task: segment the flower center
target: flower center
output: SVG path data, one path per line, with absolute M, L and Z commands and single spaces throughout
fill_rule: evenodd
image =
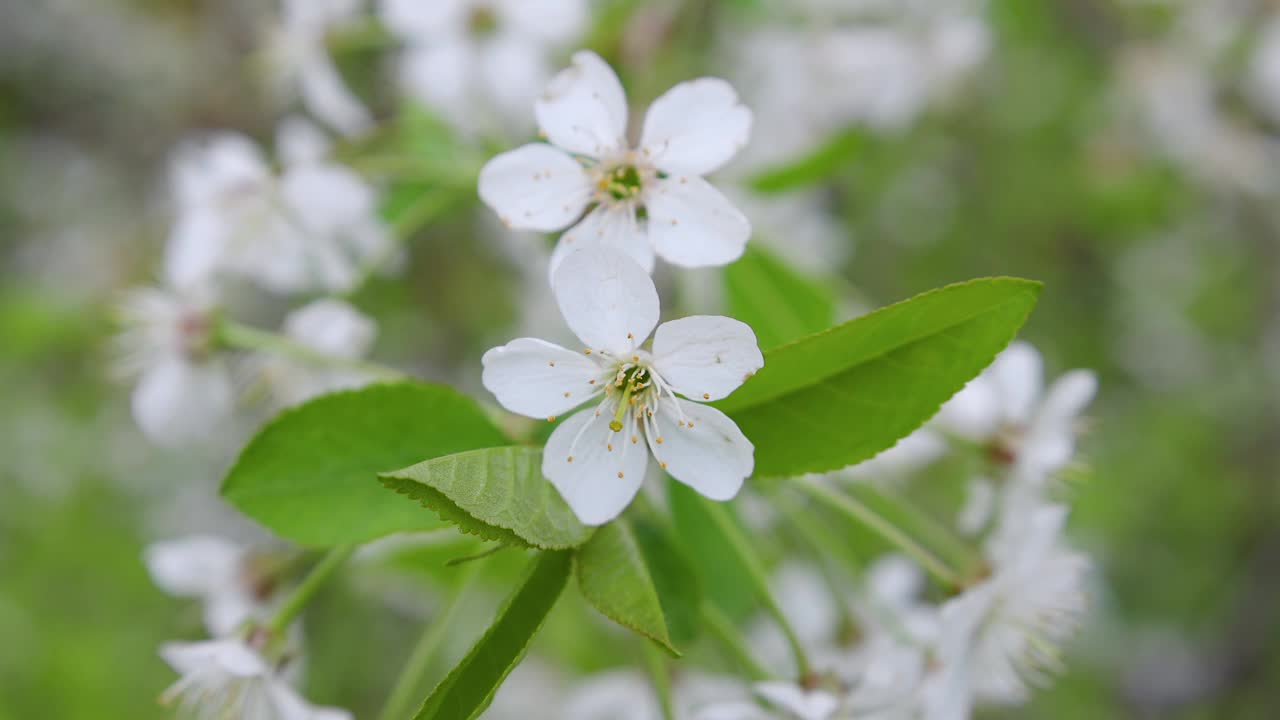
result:
M 468 22 L 468 30 L 473 36 L 484 37 L 491 36 L 497 32 L 499 25 L 497 14 L 493 9 L 485 5 L 480 5 L 472 9 Z
M 634 409 L 639 401 L 641 410 L 644 409 L 646 393 L 644 391 L 652 385 L 652 374 L 648 366 L 636 365 L 629 368 L 621 369 L 611 387 L 622 393 L 617 406 L 614 417 L 611 421 L 609 426 L 612 431 L 619 432 L 623 429 L 623 419 L 628 411 Z
M 624 201 L 633 199 L 639 196 L 644 188 L 644 180 L 641 172 L 638 167 L 633 164 L 622 164 L 614 167 L 601 175 L 597 183 L 598 189 L 616 201 Z

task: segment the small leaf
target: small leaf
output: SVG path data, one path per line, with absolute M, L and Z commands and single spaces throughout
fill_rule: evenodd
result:
M 809 154 L 794 162 L 761 172 L 751 179 L 750 185 L 753 190 L 767 194 L 792 190 L 824 181 L 847 165 L 864 145 L 866 135 L 856 127 L 837 134 L 826 143 Z
M 505 603 L 491 626 L 466 655 L 429 695 L 413 720 L 473 720 L 487 707 L 503 681 L 522 658 L 531 640 L 541 626 L 567 584 L 571 568 L 571 554 L 567 552 L 542 552 L 534 561 L 522 585 Z
M 234 506 L 281 535 L 302 544 L 319 546 L 362 542 L 399 531 L 439 528 L 439 519 L 381 489 L 373 481 L 377 473 L 426 458 L 508 442 L 475 402 L 446 386 L 403 381 L 323 396 L 284 412 L 265 426 L 243 451 L 224 482 L 221 493 Z
M 755 474 L 782 477 L 840 469 L 871 457 L 910 433 L 938 411 L 939 407 L 992 361 L 1013 337 L 1035 304 L 1041 284 L 1016 278 L 989 278 L 953 285 L 920 295 L 765 353 L 765 367 L 717 407 L 729 414 L 755 446 Z
M 552 485 L 541 473 L 541 449 L 517 446 L 506 446 L 474 450 L 433 458 L 399 470 L 381 473 L 379 477 L 387 487 L 417 499 L 463 531 L 488 539 L 546 549 L 568 549 L 582 544 L 590 537 L 592 529 L 582 524 Z
M 738 261 L 726 267 L 724 273 L 728 314 L 752 326 L 761 347 L 767 350 L 826 329 L 833 324 L 835 316 L 835 294 L 820 283 L 797 272 L 756 243 L 752 243 Z
M 575 563 L 578 586 L 586 600 L 603 614 L 618 623 L 654 641 L 674 656 L 681 655 L 671 643 L 662 606 L 645 558 L 635 536 L 626 520 L 618 519 L 598 529 L 589 541 L 578 550 Z

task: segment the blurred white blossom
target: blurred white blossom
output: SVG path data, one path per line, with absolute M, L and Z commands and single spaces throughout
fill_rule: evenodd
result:
M 329 53 L 326 41 L 330 31 L 357 20 L 362 12 L 363 0 L 282 0 L 282 18 L 269 39 L 268 52 L 274 84 L 285 97 L 298 97 L 312 115 L 335 131 L 347 136 L 359 135 L 369 130 L 373 122 L 369 113 L 357 96 L 348 88 Z

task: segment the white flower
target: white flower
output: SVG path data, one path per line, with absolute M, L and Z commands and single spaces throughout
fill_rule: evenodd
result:
M 131 398 L 132 413 L 141 430 L 151 441 L 164 446 L 182 446 L 204 439 L 232 416 L 235 405 L 235 389 L 226 358 L 216 352 L 212 335 L 217 317 L 211 294 L 204 286 L 192 286 L 184 289 L 147 288 L 134 290 L 126 295 L 119 309 L 123 329 L 115 339 L 120 374 L 138 379 Z
M 155 584 L 173 596 L 199 598 L 204 604 L 204 620 L 209 632 L 216 636 L 227 635 L 264 607 L 259 589 L 254 587 L 245 548 L 220 538 L 205 536 L 192 536 L 184 538 L 153 543 L 144 550 L 144 561 Z
M 1016 479 L 1035 485 L 1067 464 L 1074 452 L 1079 417 L 1096 392 L 1097 378 L 1091 371 L 1077 370 L 1066 373 L 1045 390 L 1043 364 L 1040 354 L 1027 342 L 1015 342 L 997 357 L 992 365 L 943 406 L 935 421 L 936 427 L 985 444 L 993 458 L 1010 466 Z
M 240 720 L 350 720 L 351 714 L 342 709 L 313 706 L 300 696 L 259 653 L 240 640 L 225 639 L 192 643 L 170 643 L 161 648 L 160 655 L 182 677 L 162 694 L 162 702 L 177 705 L 179 713 L 194 720 L 220 720 L 225 717 Z
M 702 176 L 726 164 L 747 141 L 752 117 L 728 82 L 711 77 L 678 84 L 655 101 L 646 114 L 639 146 L 631 149 L 626 140 L 628 109 L 623 87 L 612 69 L 594 53 L 584 51 L 574 54 L 573 65 L 556 76 L 535 106 L 538 123 L 551 144 L 529 144 L 491 159 L 480 172 L 479 196 L 511 228 L 553 232 L 567 228 L 552 258 L 551 272 L 574 247 L 604 244 L 631 255 L 645 270 L 652 270 L 655 252 L 667 261 L 685 267 L 726 265 L 740 256 L 752 231 L 748 219 Z
M 470 135 L 495 123 L 524 134 L 528 128 L 526 110 L 550 75 L 548 53 L 579 36 L 589 17 L 586 0 L 381 0 L 379 13 L 391 32 L 402 38 L 407 46 L 400 67 L 401 84 L 407 93 L 433 108 L 458 129 Z
M 841 699 L 836 695 L 824 689 L 806 689 L 794 683 L 771 681 L 754 684 L 753 688 L 755 695 L 767 704 L 769 709 L 765 709 L 758 704 L 746 701 L 733 701 L 707 706 L 693 715 L 693 720 L 834 720 L 841 709 Z
M 1064 546 L 1060 537 L 1066 516 L 1065 506 L 1044 505 L 1007 514 L 986 546 L 987 557 L 992 575 L 942 606 L 936 660 L 940 666 L 925 702 L 941 718 L 965 718 L 974 699 L 1010 704 L 1026 701 L 1030 687 L 1041 685 L 1062 668 L 1058 647 L 1075 632 L 1087 607 L 1085 585 L 1090 565 L 1086 557 Z
M 277 177 L 256 145 L 243 136 L 225 132 L 183 145 L 176 154 L 173 173 L 179 218 L 169 238 L 166 259 L 168 273 L 181 281 L 223 273 L 248 277 L 273 292 L 348 291 L 368 265 L 386 259 L 393 241 L 378 217 L 375 191 L 349 169 L 326 160 L 327 142 L 311 125 L 292 119 L 281 124 L 278 140 L 286 170 Z
M 297 94 L 311 114 L 334 130 L 346 136 L 360 135 L 372 126 L 372 118 L 361 102 L 346 86 L 326 47 L 326 37 L 330 30 L 358 17 L 362 9 L 362 0 L 282 0 L 282 21 L 269 42 L 275 82 L 285 94 Z
M 339 361 L 361 359 L 370 351 L 376 334 L 375 322 L 342 300 L 324 299 L 315 301 L 290 313 L 284 320 L 284 334 L 298 343 Z M 266 382 L 280 406 L 290 406 L 327 392 L 362 386 L 374 380 L 368 373 L 336 366 L 323 366 L 276 354 L 268 354 L 261 359 L 258 374 Z
M 642 675 L 625 671 L 612 671 L 592 675 L 582 681 L 567 694 L 557 717 L 563 720 L 658 720 L 663 716 L 651 683 Z
M 659 300 L 651 278 L 629 258 L 606 248 L 573 252 L 553 275 L 553 289 L 567 324 L 588 349 L 578 353 L 542 340 L 522 338 L 488 351 L 483 358 L 483 383 L 506 409 L 529 417 L 552 417 L 604 396 L 600 402 L 569 417 L 552 434 L 545 447 L 542 470 L 582 521 L 597 526 L 619 515 L 642 485 L 651 452 L 664 470 L 705 496 L 720 501 L 732 499 L 754 467 L 752 445 L 728 416 L 700 402 L 725 398 L 764 363 L 752 330 L 741 322 L 724 317 L 692 316 L 665 323 L 655 331 L 652 352 L 639 347 L 658 323 Z M 698 402 L 676 397 L 677 392 Z

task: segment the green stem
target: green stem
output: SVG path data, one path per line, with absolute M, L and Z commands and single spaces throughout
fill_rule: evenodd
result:
M 725 537 L 733 547 L 739 559 L 748 573 L 760 600 L 781 629 L 792 652 L 800 678 L 810 675 L 810 664 L 800 639 L 774 598 L 770 588 L 766 572 L 750 543 L 740 528 L 734 521 L 723 504 L 709 501 L 704 503 L 707 511 Z
M 838 616 L 841 631 L 856 631 L 860 624 L 846 599 L 846 592 L 835 566 L 835 559 L 832 555 L 838 553 L 843 556 L 844 544 L 831 537 L 824 525 L 805 515 L 794 499 L 788 493 L 776 493 L 773 497 L 776 506 L 787 520 L 789 525 L 814 554 L 816 564 L 832 597 Z M 863 566 L 859 560 L 850 563 L 855 569 Z
M 676 718 L 671 688 L 670 679 L 665 656 L 650 642 L 644 639 L 644 655 L 647 669 L 650 675 L 654 689 L 660 703 L 663 720 L 672 720 Z
M 238 349 L 266 351 L 282 355 L 313 365 L 349 369 L 367 373 L 377 378 L 389 380 L 406 378 L 406 373 L 380 364 L 332 355 L 318 350 L 280 334 L 243 325 L 231 320 L 221 319 L 216 332 L 216 340 L 225 346 Z
M 733 624 L 720 609 L 716 607 L 709 601 L 704 601 L 700 609 L 704 627 L 717 637 L 725 648 L 734 658 L 742 670 L 753 683 L 770 679 L 771 675 L 753 656 Z
M 886 520 L 860 501 L 845 494 L 840 493 L 811 478 L 799 478 L 795 484 L 812 497 L 841 515 L 868 528 L 913 558 L 940 582 L 951 588 L 958 588 L 962 585 L 960 575 L 940 561 L 933 553 L 918 543 L 899 528 Z
M 460 588 L 434 618 L 426 624 L 421 635 L 399 675 L 379 716 L 379 720 L 401 720 L 408 716 L 416 697 L 416 692 L 429 665 L 454 622 L 455 616 L 475 583 L 481 563 L 469 564 L 463 572 Z
M 274 634 L 283 635 L 291 623 L 308 603 L 316 592 L 343 563 L 351 556 L 355 549 L 356 545 L 346 545 L 333 548 L 319 563 L 315 565 L 304 579 L 284 602 L 269 621 L 268 627 Z
M 958 564 L 963 571 L 963 576 L 970 576 L 984 565 L 982 555 L 974 545 L 955 531 L 939 522 L 935 517 L 909 498 L 901 494 L 878 488 L 868 487 L 869 491 L 893 504 L 897 510 L 908 516 L 912 526 L 932 548 L 944 549 L 948 561 Z

